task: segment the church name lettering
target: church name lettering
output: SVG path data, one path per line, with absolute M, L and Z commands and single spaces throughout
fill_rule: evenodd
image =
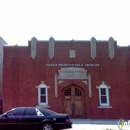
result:
M 100 65 L 98 64 L 57 64 L 51 63 L 53 64 L 46 64 L 46 66 L 51 67 L 57 66 L 61 66 L 64 67 L 62 66 L 67 67 L 76 67 L 85 66 L 94 67 L 92 66 L 97 67 Z

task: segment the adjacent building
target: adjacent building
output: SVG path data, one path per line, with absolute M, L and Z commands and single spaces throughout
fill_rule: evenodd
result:
M 129 115 L 130 107 L 130 47 L 125 47 L 117 46 L 117 43 L 112 37 L 105 41 L 97 40 L 93 37 L 90 41 L 71 40 L 71 41 L 62 41 L 55 40 L 52 36 L 48 41 L 44 41 L 38 40 L 34 37 L 28 42 L 28 46 L 4 46 L 4 60 L 3 73 L 4 71 L 3 80 L 3 110 L 6 111 L 14 107 L 23 106 L 34 106 L 45 107 L 58 112 L 67 113 L 73 118 L 104 119 L 126 118 L 130 118 L 130 113 Z
M 2 85 L 3 71 L 3 46 L 7 44 L 3 39 L 4 38 L 0 37 L 0 113 L 2 113 L 2 99 L 1 101 L 2 97 Z

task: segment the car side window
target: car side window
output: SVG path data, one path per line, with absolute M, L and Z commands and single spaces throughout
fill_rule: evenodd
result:
M 25 110 L 25 114 L 23 115 L 28 116 L 28 115 L 31 116 L 37 116 L 37 114 L 35 108 L 26 108 Z
M 36 109 L 37 116 L 44 116 L 37 108 Z
M 17 109 L 13 109 L 6 114 L 9 116 L 22 116 L 24 111 L 24 108 L 15 108 Z

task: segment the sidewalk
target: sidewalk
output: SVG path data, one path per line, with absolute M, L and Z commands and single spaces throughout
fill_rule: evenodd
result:
M 102 119 L 97 120 L 87 119 L 71 119 L 72 123 L 73 121 L 72 129 L 67 129 L 70 130 L 119 130 L 118 125 L 118 120 L 114 120 L 113 118 L 113 120 L 109 120 L 108 118 L 108 120 L 104 119 L 100 120 Z

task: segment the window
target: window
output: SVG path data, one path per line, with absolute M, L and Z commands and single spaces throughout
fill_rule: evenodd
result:
M 8 114 L 6 115 L 11 116 L 22 116 L 24 111 L 24 108 L 15 108 L 10 111 L 6 113 Z
M 75 58 L 76 57 L 75 54 L 75 50 L 70 50 L 70 58 Z
M 36 109 L 37 116 L 44 116 L 37 108 Z
M 45 103 L 46 103 L 46 88 L 40 88 L 40 102 Z
M 109 105 L 109 101 L 108 88 L 101 88 L 99 89 L 100 93 L 99 91 L 100 97 L 100 105 Z
M 38 99 L 39 105 L 48 105 L 48 87 L 43 83 L 39 85 L 38 88 Z
M 44 109 L 46 108 L 42 109 L 44 108 L 38 108 L 38 109 L 43 115 L 44 117 L 44 115 L 47 116 L 57 114 L 57 113 L 49 109 Z
M 82 96 L 82 91 L 76 88 L 75 89 L 75 96 Z
M 67 96 L 71 96 L 71 88 L 67 88 L 69 89 L 65 90 L 64 95 Z
M 26 108 L 24 114 L 24 115 L 29 116 L 37 116 L 36 109 L 34 108 Z
M 102 84 L 98 87 L 97 87 L 99 90 L 99 98 L 100 106 L 109 106 L 110 105 L 109 100 L 109 88 L 111 88 L 104 84 L 106 83 L 102 82 Z

